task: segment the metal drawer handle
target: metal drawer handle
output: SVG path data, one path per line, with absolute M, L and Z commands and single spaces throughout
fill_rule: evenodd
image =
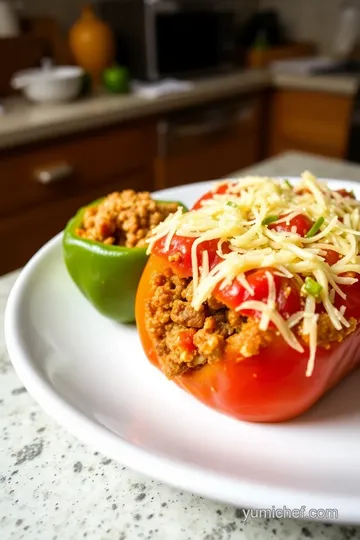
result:
M 75 171 L 72 166 L 66 163 L 59 163 L 45 167 L 35 170 L 34 174 L 36 181 L 44 185 L 51 184 L 67 178 Z

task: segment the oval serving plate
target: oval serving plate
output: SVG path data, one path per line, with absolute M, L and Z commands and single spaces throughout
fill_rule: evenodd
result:
M 360 523 L 360 402 L 359 398 L 360 370 L 352 374 L 306 414 L 291 422 L 275 425 L 250 424 L 234 420 L 207 408 L 170 382 L 148 362 L 142 350 L 135 326 L 118 325 L 98 314 L 76 288 L 68 275 L 62 259 L 62 232 L 45 245 L 23 269 L 9 297 L 5 319 L 6 342 L 11 359 L 18 375 L 30 393 L 45 411 L 76 436 L 116 460 L 142 473 L 178 487 L 211 498 L 243 507 L 300 509 L 305 506 L 303 517 L 316 520 L 310 509 L 335 510 L 326 514 L 326 519 L 346 523 Z M 212 185 L 209 181 L 157 192 L 156 196 L 165 200 L 180 200 L 189 206 Z M 360 197 L 360 187 L 351 182 L 332 180 L 331 187 L 353 189 Z

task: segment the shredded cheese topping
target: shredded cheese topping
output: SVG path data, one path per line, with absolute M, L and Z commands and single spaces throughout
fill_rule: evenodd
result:
M 170 249 L 172 238 L 176 235 L 195 239 L 191 251 L 193 283 L 193 295 L 192 306 L 197 310 L 209 298 L 217 284 L 223 289 L 235 279 L 253 296 L 253 291 L 246 278 L 246 271 L 262 268 L 272 268 L 275 274 L 297 280 L 304 297 L 304 309 L 285 320 L 276 309 L 276 290 L 274 278 L 270 272 L 266 272 L 269 292 L 267 302 L 248 300 L 236 309 L 253 309 L 261 314 L 259 328 L 265 331 L 271 321 L 286 342 L 296 351 L 305 351 L 291 328 L 303 321 L 303 334 L 309 336 L 309 359 L 305 376 L 311 376 L 314 366 L 317 344 L 317 325 L 319 316 L 316 312 L 317 302 L 321 302 L 333 326 L 338 330 L 349 326 L 343 307 L 339 311 L 334 304 L 335 294 L 346 300 L 340 285 L 351 285 L 359 279 L 353 274 L 360 274 L 359 242 L 360 238 L 360 202 L 330 189 L 328 185 L 307 171 L 302 174 L 299 184 L 292 188 L 289 184 L 278 179 L 250 176 L 229 182 L 225 181 L 214 185 L 213 198 L 203 200 L 200 208 L 186 213 L 180 208 L 156 227 L 148 240 L 150 253 L 155 242 L 165 236 L 165 251 Z M 268 225 L 284 223 L 289 225 L 291 220 L 301 214 L 306 215 L 315 225 L 314 235 L 299 236 L 295 226 L 291 226 L 289 231 L 276 231 Z M 197 251 L 201 243 L 208 240 L 218 240 L 217 251 L 220 261 L 210 269 L 208 252 L 204 251 L 199 261 Z M 315 297 L 303 290 L 306 277 L 310 277 L 322 288 L 319 296 Z M 331 266 L 324 260 L 328 251 L 333 251 L 340 255 L 340 259 Z M 229 186 L 226 194 L 216 194 L 216 188 L 225 183 Z M 222 248 L 225 241 L 229 247 L 225 254 Z M 351 276 L 342 276 L 349 271 Z

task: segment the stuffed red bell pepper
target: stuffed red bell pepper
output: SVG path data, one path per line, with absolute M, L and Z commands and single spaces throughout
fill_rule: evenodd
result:
M 184 214 L 179 210 L 155 228 L 149 242 L 150 257 L 139 285 L 136 302 L 136 319 L 143 347 L 150 361 L 168 377 L 210 407 L 239 419 L 254 422 L 278 422 L 294 418 L 309 409 L 329 390 L 360 364 L 360 258 L 358 251 L 360 232 L 360 202 L 346 190 L 334 191 L 306 171 L 297 186 L 274 179 L 255 177 L 220 183 L 198 201 L 190 212 Z

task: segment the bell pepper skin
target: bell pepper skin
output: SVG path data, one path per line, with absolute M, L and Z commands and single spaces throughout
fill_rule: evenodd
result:
M 137 287 L 144 268 L 148 259 L 146 252 L 147 247 L 137 247 L 131 248 L 120 246 L 109 245 L 79 237 L 75 231 L 81 226 L 85 210 L 92 206 L 96 206 L 104 199 L 101 198 L 84 207 L 80 208 L 73 218 L 69 220 L 64 230 L 63 239 L 63 257 L 67 270 L 73 281 L 80 291 L 101 314 L 119 323 L 135 323 L 135 299 Z M 187 211 L 186 207 L 181 202 L 177 203 Z M 168 201 L 156 201 L 161 204 Z
M 219 412 L 243 421 L 266 423 L 277 423 L 292 419 L 304 413 L 308 410 L 352 371 L 360 366 L 360 325 L 340 343 L 334 341 L 328 348 L 318 347 L 313 374 L 306 378 L 306 369 L 310 351 L 305 345 L 303 354 L 294 350 L 279 336 L 258 354 L 249 358 L 243 358 L 235 351 L 227 350 L 220 361 L 205 365 L 199 369 L 191 370 L 173 379 L 176 384 L 203 403 Z M 153 272 L 162 272 L 171 265 L 163 257 L 152 254 L 145 268 L 140 281 L 136 298 L 136 322 L 144 352 L 151 363 L 161 370 L 152 338 L 146 327 L 145 315 L 145 306 L 152 294 L 149 284 Z M 352 311 L 352 315 L 360 319 L 360 287 L 351 286 L 358 300 Z

